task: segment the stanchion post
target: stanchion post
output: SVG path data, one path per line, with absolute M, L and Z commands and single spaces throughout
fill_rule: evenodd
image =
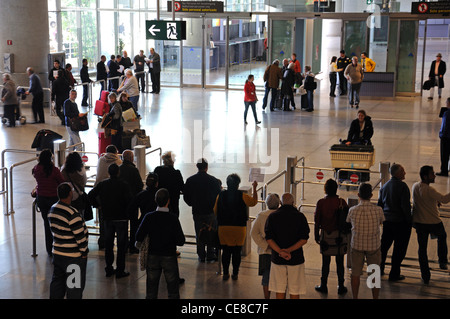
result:
M 381 181 L 380 188 L 386 183 L 389 181 L 390 177 L 390 163 L 388 162 L 380 162 L 379 165 L 380 177 Z
M 295 156 L 288 156 L 286 159 L 286 168 L 285 183 L 284 192 L 287 193 L 291 193 L 294 197 L 294 206 L 296 203 L 296 191 L 295 174 L 295 170 L 297 162 L 297 157 Z
M 136 166 L 140 173 L 142 180 L 146 179 L 145 174 L 146 176 L 146 146 L 144 145 L 136 145 L 134 148 L 134 153 L 136 161 Z
M 59 139 L 54 141 L 54 149 L 55 165 L 60 168 L 64 165 L 65 159 L 66 141 L 62 139 Z
M 32 246 L 33 252 L 31 256 L 34 258 L 38 256 L 36 252 L 36 204 L 36 200 L 34 200 L 32 206 Z

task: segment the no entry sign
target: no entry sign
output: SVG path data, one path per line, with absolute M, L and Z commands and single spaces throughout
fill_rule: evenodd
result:
M 317 171 L 316 177 L 318 180 L 322 180 L 324 177 L 324 176 L 323 172 L 319 171 L 318 173 Z
M 85 155 L 83 155 L 82 158 L 82 160 L 84 163 L 88 162 L 88 157 Z
M 358 175 L 357 174 L 353 174 L 350 176 L 350 180 L 354 183 L 356 183 L 359 179 Z

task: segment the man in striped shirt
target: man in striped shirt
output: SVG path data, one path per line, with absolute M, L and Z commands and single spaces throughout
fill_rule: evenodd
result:
M 68 299 L 81 299 L 85 284 L 86 276 L 86 269 L 88 249 L 88 232 L 84 220 L 80 214 L 74 207 L 70 206 L 72 199 L 73 190 L 69 183 L 63 183 L 59 185 L 57 190 L 59 201 L 53 205 L 48 216 L 53 237 L 53 260 L 54 270 L 52 280 L 50 286 L 50 299 L 62 299 L 65 297 Z
M 367 265 L 380 265 L 381 259 L 381 252 L 380 248 L 381 244 L 380 229 L 382 224 L 385 219 L 382 208 L 369 202 L 372 196 L 372 187 L 369 183 L 364 183 L 359 186 L 358 195 L 360 202 L 357 206 L 350 208 L 346 221 L 352 224 L 351 250 L 351 260 L 352 268 L 351 281 L 353 298 L 358 299 L 359 286 L 365 257 L 367 260 Z M 374 287 L 372 290 L 373 299 L 378 299 L 379 293 L 379 288 Z

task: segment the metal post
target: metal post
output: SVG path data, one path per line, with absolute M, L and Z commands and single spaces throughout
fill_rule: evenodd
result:
M 246 230 L 246 236 L 244 244 L 242 248 L 242 253 L 241 251 L 242 256 L 246 256 L 250 254 L 251 252 L 251 225 L 253 220 L 249 218 L 247 221 Z M 252 187 L 241 187 L 240 190 L 244 193 L 251 195 L 252 189 Z M 250 208 L 246 207 L 246 211 L 248 218 L 249 216 L 249 209 Z
M 60 168 L 62 167 L 65 161 L 66 141 L 61 139 L 59 139 L 54 141 L 54 151 L 55 161 L 55 165 Z
M 36 200 L 34 200 L 32 206 L 32 246 L 33 252 L 31 256 L 34 258 L 38 256 L 38 255 L 36 252 L 36 207 L 37 205 Z
M 136 161 L 136 166 L 140 174 L 142 180 L 145 180 L 146 172 L 146 146 L 144 145 L 136 145 L 134 148 L 134 153 Z
M 286 172 L 285 181 L 284 192 L 287 193 L 291 193 L 294 197 L 294 206 L 296 203 L 296 194 L 295 173 L 295 169 L 297 162 L 297 157 L 295 156 L 288 156 L 286 160 Z
M 379 165 L 380 176 L 381 182 L 380 187 L 382 187 L 390 178 L 390 163 L 388 162 L 380 162 Z

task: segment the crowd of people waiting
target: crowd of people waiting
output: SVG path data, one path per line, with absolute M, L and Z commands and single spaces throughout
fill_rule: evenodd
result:
M 256 181 L 252 185 L 250 195 L 239 190 L 240 178 L 236 173 L 228 175 L 224 189 L 221 181 L 208 173 L 208 161 L 201 158 L 196 165 L 198 172 L 185 180 L 180 171 L 174 167 L 175 156 L 171 151 L 162 155 L 163 164 L 147 175 L 144 186 L 138 170 L 133 162 L 134 152 L 126 149 L 120 156 L 116 147 L 111 144 L 99 160 L 95 183 L 91 191 L 85 193 L 87 179 L 84 165 L 78 152 L 69 153 L 60 171 L 54 164 L 52 152 L 46 148 L 40 153 L 38 163 L 31 171 L 37 183 L 35 190 L 36 202 L 43 218 L 47 253 L 53 257 L 54 271 L 50 287 L 50 298 L 81 298 L 85 284 L 88 249 L 88 233 L 85 221 L 94 218 L 89 211 L 92 206 L 98 209 L 99 231 L 98 247 L 105 250 L 105 277 L 114 276 L 118 279 L 129 276 L 126 266 L 127 253 L 139 254 L 141 269 L 147 272 L 147 299 L 158 298 L 158 285 L 163 271 L 166 279 L 169 298 L 180 298 L 179 287 L 184 281 L 179 272 L 177 247 L 185 245 L 185 236 L 179 220 L 179 200 L 182 196 L 188 206 L 192 207 L 198 259 L 201 264 L 218 262 L 219 249 L 222 253 L 223 280 L 238 280 L 242 247 L 246 239 L 248 214 L 247 208 L 258 204 Z M 383 276 L 388 251 L 394 243 L 389 281 L 399 281 L 405 279 L 400 270 L 408 245 L 412 227 L 416 228 L 419 251 L 419 262 L 423 283 L 428 284 L 431 277 L 427 254 L 428 235 L 437 236 L 439 264 L 441 269 L 448 269 L 446 231 L 439 216 L 438 205 L 450 202 L 450 194 L 440 194 L 429 184 L 434 183 L 435 175 L 432 166 L 423 166 L 420 171 L 421 181 L 413 184 L 411 194 L 405 181 L 405 170 L 399 163 L 390 167 L 391 179 L 380 188 L 377 206 L 371 202 L 372 186 L 364 182 L 358 188 L 359 204 L 350 208 L 344 199 L 337 196 L 338 184 L 331 178 L 324 185 L 325 197 L 317 202 L 314 217 L 314 240 L 318 243 L 322 257 L 322 272 L 320 285 L 315 288 L 318 292 L 326 294 L 331 257 L 335 255 L 338 280 L 338 294 L 347 294 L 347 289 L 344 284 L 344 256 L 348 253 L 347 267 L 351 269 L 351 285 L 353 298 L 358 298 L 360 281 L 365 259 L 368 265 L 378 265 Z M 259 260 L 258 274 L 262 276 L 263 294 L 268 299 L 273 291 L 277 298 L 297 298 L 306 293 L 305 258 L 302 248 L 309 240 L 310 229 L 305 215 L 295 207 L 293 194 L 270 194 L 264 199 L 268 209 L 258 214 L 251 230 L 251 237 L 258 246 Z M 76 264 L 81 268 L 83 281 L 81 289 L 65 287 L 67 275 L 66 266 Z M 379 288 L 373 287 L 372 292 L 374 299 L 379 297 Z M 117 251 L 114 257 L 114 244 L 117 236 Z

